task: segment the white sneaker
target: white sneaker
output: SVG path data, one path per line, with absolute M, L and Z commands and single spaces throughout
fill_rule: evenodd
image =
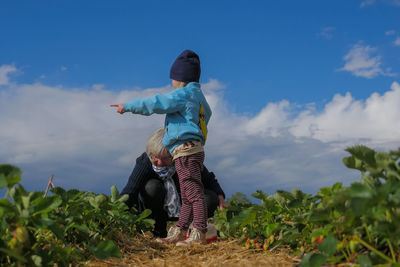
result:
M 187 247 L 194 244 L 207 244 L 206 239 L 206 234 L 202 232 L 195 228 L 192 228 L 194 229 L 190 232 L 190 236 L 186 240 L 180 241 L 176 243 L 176 246 Z
M 166 238 L 158 238 L 155 240 L 159 243 L 169 243 L 169 244 L 178 242 L 186 239 L 186 231 L 181 230 L 179 227 L 175 226 L 174 226 L 169 229 L 169 230 Z
M 207 223 L 207 225 L 206 240 L 207 244 L 217 241 L 218 237 L 217 231 L 214 224 L 212 223 Z M 189 228 L 186 235 L 186 239 L 188 239 L 192 230 L 193 230 L 193 225 L 192 223 L 189 227 Z

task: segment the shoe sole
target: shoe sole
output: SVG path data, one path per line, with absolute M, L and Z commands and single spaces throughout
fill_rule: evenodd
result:
M 188 247 L 192 245 L 206 245 L 209 244 L 205 241 L 206 242 L 194 242 L 190 244 L 188 244 L 180 241 L 176 243 L 176 246 L 179 247 Z
M 157 244 L 158 243 L 167 244 L 173 244 L 179 242 L 186 240 L 184 239 L 176 241 L 171 241 L 173 242 L 169 241 L 160 239 L 156 239 Z

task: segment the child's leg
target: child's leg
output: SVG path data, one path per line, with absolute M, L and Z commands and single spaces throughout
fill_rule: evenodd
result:
M 207 210 L 204 198 L 204 192 L 203 185 L 201 181 L 201 169 L 203 168 L 204 152 L 200 152 L 189 156 L 181 157 L 175 160 L 175 166 L 178 176 L 181 188 L 182 204 L 179 220 L 177 226 L 183 229 L 187 229 L 191 223 L 191 219 L 193 216 L 193 227 L 203 232 L 206 232 L 207 226 Z
M 180 228 L 186 230 L 189 228 L 190 224 L 193 220 L 193 209 L 191 204 L 187 198 L 185 192 L 182 188 L 182 184 L 180 181 L 181 193 L 181 197 L 182 203 L 181 210 L 179 216 L 179 220 L 177 224 Z M 179 173 L 178 176 L 179 178 Z

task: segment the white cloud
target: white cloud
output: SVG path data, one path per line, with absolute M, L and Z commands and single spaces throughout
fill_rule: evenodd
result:
M 285 128 L 288 114 L 289 102 L 284 100 L 279 103 L 268 103 L 266 107 L 258 114 L 253 118 L 249 119 L 244 126 L 245 132 L 251 135 L 257 135 L 277 137 L 281 135 L 281 130 Z
M 391 76 L 395 75 L 390 72 L 390 69 L 383 70 L 381 66 L 382 65 L 381 56 L 376 55 L 378 51 L 377 48 L 368 45 L 364 45 L 360 42 L 353 46 L 350 50 L 343 58 L 345 62 L 345 66 L 338 70 L 351 72 L 353 76 L 368 78 L 373 78 L 379 75 Z
M 100 90 L 104 89 L 104 84 L 93 84 L 92 87 L 92 89 L 96 90 Z
M 380 2 L 384 4 L 398 6 L 400 6 L 400 0 L 377 0 L 363 0 L 360 5 L 361 8 L 375 4 L 376 2 Z
M 400 125 L 400 85 L 396 81 L 391 85 L 391 90 L 382 95 L 375 93 L 370 96 L 367 100 L 363 101 L 354 99 L 349 92 L 344 95 L 335 95 L 332 101 L 325 106 L 323 112 L 317 113 L 306 110 L 301 113 L 297 118 L 293 120 L 293 127 L 290 128 L 290 132 L 297 137 L 308 137 L 319 140 L 325 143 L 333 142 L 352 143 L 362 140 L 376 146 L 382 146 L 400 141 L 400 128 L 394 125 Z
M 3 65 L 1 66 L 0 67 L 0 85 L 7 85 L 9 82 L 9 74 L 17 71 L 17 69 L 12 65 Z
M 397 34 L 396 33 L 396 31 L 394 30 L 388 30 L 390 31 L 386 31 L 385 34 L 385 35 L 390 36 Z
M 383 0 L 383 2 L 388 4 L 396 6 L 400 6 L 400 0 Z
M 66 71 L 68 68 L 64 66 L 61 66 L 60 69 L 62 71 Z
M 385 34 L 385 35 L 390 36 L 398 35 L 396 34 L 398 33 L 394 30 L 388 30 L 390 31 L 386 31 Z M 400 36 L 396 36 L 396 38 L 393 42 L 394 45 L 396 46 L 400 46 Z
M 372 5 L 377 1 L 375 0 L 365 0 L 361 2 L 360 6 L 363 7 L 367 6 Z
M 337 29 L 334 27 L 324 27 L 319 34 L 319 36 L 320 36 L 328 40 L 332 39 L 333 37 L 333 32 Z
M 395 47 L 396 46 L 400 46 L 400 37 L 397 37 L 394 42 Z
M 373 94 L 366 100 L 356 100 L 349 94 L 336 96 L 319 111 L 312 105 L 305 105 L 298 113 L 298 106 L 285 100 L 275 103 L 266 103 L 264 108 L 254 116 L 232 113 L 223 95 L 224 85 L 215 80 L 211 80 L 202 87 L 213 110 L 206 148 L 206 166 L 214 172 L 228 195 L 237 191 L 251 193 L 259 189 L 270 192 L 280 189 L 298 188 L 310 192 L 338 181 L 346 183 L 359 179 L 359 174 L 344 167 L 340 159 L 347 154 L 342 150 L 348 145 L 362 143 L 381 149 L 393 149 L 400 145 L 400 86 L 396 81 L 384 95 Z M 126 90 L 118 92 L 104 90 L 103 85 L 96 85 L 91 89 L 52 87 L 37 83 L 5 86 L 0 90 L 0 161 L 20 166 L 24 171 L 23 184 L 30 189 L 43 189 L 50 175 L 55 174 L 55 184 L 63 187 L 106 192 L 111 185 L 115 184 L 121 189 L 126 183 L 137 156 L 145 150 L 145 143 L 151 132 L 163 125 L 164 115 L 143 116 L 130 114 L 119 115 L 109 104 L 126 102 L 135 97 L 143 97 L 170 91 L 172 87 Z

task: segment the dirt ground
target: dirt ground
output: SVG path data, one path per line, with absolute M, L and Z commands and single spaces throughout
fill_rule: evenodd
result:
M 152 238 L 150 234 L 139 235 L 134 238 L 128 238 L 121 235 L 117 244 L 121 247 L 122 259 L 113 258 L 105 260 L 97 260 L 85 263 L 89 266 L 93 267 L 116 266 L 144 266 L 148 267 L 169 266 L 201 266 L 214 267 L 223 266 L 227 267 L 246 266 L 294 266 L 300 263 L 300 260 L 282 251 L 277 251 L 273 249 L 269 251 L 249 249 L 239 246 L 236 240 L 227 240 L 214 242 L 207 245 L 198 245 L 187 248 L 183 248 L 172 245 L 159 244 Z

